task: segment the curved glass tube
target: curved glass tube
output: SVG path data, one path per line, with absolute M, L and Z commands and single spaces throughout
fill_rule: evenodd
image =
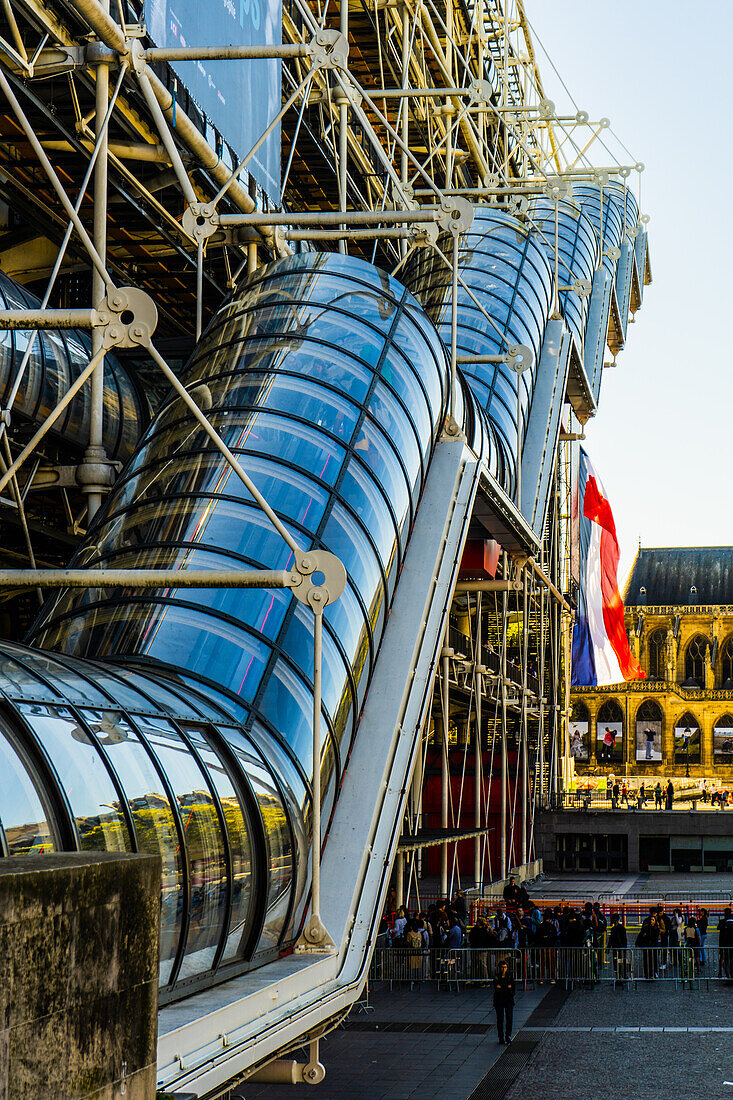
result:
M 554 267 L 555 257 L 556 209 L 557 213 L 558 266 L 559 286 L 570 286 L 575 279 L 586 279 L 591 283 L 598 264 L 599 250 L 599 240 L 591 222 L 582 211 L 569 200 L 561 199 L 556 203 L 547 197 L 541 197 L 530 202 L 528 214 L 532 224 L 540 235 L 542 246 L 550 264 Z M 582 297 L 570 290 L 558 290 L 558 299 L 567 327 L 575 337 L 579 348 L 582 347 L 588 311 L 589 296 Z
M 45 419 L 88 363 L 91 356 L 90 336 L 81 329 L 35 331 L 0 331 L 0 405 L 5 408 L 25 353 L 32 340 L 32 348 L 23 381 L 13 406 L 13 413 L 36 423 Z M 124 462 L 130 458 L 150 419 L 149 405 L 143 389 L 134 377 L 113 354 L 106 353 L 104 372 L 104 445 L 108 458 Z M 90 389 L 88 385 L 81 389 L 50 431 L 76 447 L 85 447 L 88 443 L 90 423 Z M 40 307 L 39 299 L 0 272 L 0 305 L 4 308 L 36 309 Z
M 457 342 L 459 355 L 500 355 L 506 352 L 507 343 L 527 345 L 533 352 L 532 368 L 519 375 L 503 363 L 465 364 L 460 368 L 491 426 L 502 474 L 500 482 L 509 495 L 514 493 L 518 444 L 517 411 L 519 385 L 521 404 L 520 440 L 526 429 L 543 336 L 551 304 L 552 272 L 538 235 L 498 208 L 477 208 L 471 230 L 461 238 L 459 246 L 459 275 L 465 285 L 459 284 Z M 404 279 L 435 324 L 446 347 L 451 346 L 450 268 L 431 249 L 424 249 L 407 268 Z M 444 240 L 439 241 L 445 255 L 451 255 Z
M 331 254 L 306 253 L 265 267 L 213 320 L 186 371 L 185 384 L 302 548 L 324 547 L 344 561 L 348 576 L 346 591 L 324 614 L 322 677 L 324 748 L 321 766 L 324 822 L 329 818 L 375 659 L 434 445 L 446 411 L 448 375 L 445 353 L 437 334 L 406 287 L 362 261 Z M 49 660 L 74 667 L 80 658 L 94 658 L 97 681 L 113 697 L 125 691 L 149 696 L 159 716 L 132 717 L 131 727 L 166 784 L 164 795 L 177 828 L 185 831 L 186 866 L 167 871 L 177 919 L 168 930 L 166 981 L 187 980 L 233 958 L 265 958 L 292 936 L 306 884 L 312 761 L 313 614 L 283 590 L 173 589 L 153 592 L 89 589 L 59 593 L 49 604 L 33 634 Z M 79 566 L 198 568 L 288 568 L 293 554 L 179 398 L 163 406 L 73 563 Z M 164 690 L 179 691 L 191 682 L 240 724 L 223 731 L 222 767 L 238 773 L 227 794 L 205 770 L 215 748 L 183 727 L 174 706 L 171 718 L 150 669 L 161 670 Z M 262 883 L 255 902 L 251 885 L 236 885 L 253 861 L 244 808 L 233 834 L 223 804 L 244 790 L 259 834 Z M 7 653 L 25 667 L 24 657 Z
M 573 185 L 573 202 L 589 220 L 599 238 L 603 265 L 611 278 L 615 280 L 617 260 L 613 257 L 613 249 L 618 247 L 628 232 L 634 228 L 638 221 L 638 205 L 633 195 L 624 184 L 617 182 L 610 182 L 602 190 L 598 184 L 590 183 L 577 183 Z

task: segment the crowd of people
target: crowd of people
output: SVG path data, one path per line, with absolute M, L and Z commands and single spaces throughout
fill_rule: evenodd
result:
M 460 889 L 452 899 L 437 901 L 412 918 L 400 907 L 392 924 L 386 923 L 386 943 L 393 948 L 409 948 L 414 977 L 433 977 L 448 973 L 489 985 L 501 960 L 514 964 L 508 955 L 539 948 L 526 956 L 524 965 L 535 967 L 534 979 L 552 982 L 561 977 L 595 980 L 609 962 L 618 981 L 628 981 L 632 975 L 632 948 L 646 948 L 641 953 L 641 976 L 653 980 L 671 965 L 683 977 L 705 972 L 708 961 L 705 947 L 711 920 L 707 908 L 684 911 L 678 906 L 667 911 L 661 903 L 650 908 L 634 938 L 628 933 L 622 912 L 612 910 L 606 917 L 600 901 L 540 907 L 512 877 L 504 888 L 503 901 L 490 914 L 477 916 L 475 922 L 469 925 L 469 905 Z M 727 906 L 716 926 L 719 934 L 719 976 L 733 979 L 733 909 Z M 431 972 L 425 972 L 425 957 L 434 955 Z M 579 949 L 584 952 L 565 952 L 561 949 Z M 466 958 L 461 961 L 455 953 L 462 952 Z

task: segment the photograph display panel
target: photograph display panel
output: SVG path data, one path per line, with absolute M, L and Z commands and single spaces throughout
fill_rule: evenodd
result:
M 589 723 L 581 721 L 571 721 L 569 725 L 570 751 L 571 756 L 578 762 L 587 762 L 589 758 Z
M 662 762 L 662 742 L 661 721 L 636 721 L 636 762 Z
M 599 762 L 621 762 L 623 755 L 623 722 L 599 722 L 597 728 L 597 758 Z
M 676 763 L 684 763 L 688 760 L 692 763 L 700 763 L 701 739 L 699 727 L 693 725 L 675 726 L 674 735 L 674 754 Z

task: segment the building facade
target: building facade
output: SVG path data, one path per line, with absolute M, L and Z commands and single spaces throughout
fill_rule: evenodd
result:
M 631 647 L 647 676 L 643 680 L 605 687 L 579 687 L 572 690 L 569 728 L 570 748 L 578 774 L 614 773 L 641 776 L 697 776 L 733 780 L 733 547 L 673 548 L 639 548 L 624 594 L 626 625 Z

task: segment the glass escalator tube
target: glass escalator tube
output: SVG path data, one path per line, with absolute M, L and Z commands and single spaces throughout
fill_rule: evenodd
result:
M 165 939 L 162 979 L 169 991 L 223 966 L 266 959 L 293 942 L 306 900 L 312 752 L 313 613 L 284 590 L 171 588 L 158 591 L 95 588 L 60 591 L 48 602 L 30 636 L 37 650 L 0 647 L 0 715 L 44 755 L 46 782 L 60 791 L 59 823 L 46 823 L 29 772 L 23 811 L 28 822 L 24 836 L 74 836 L 74 843 L 158 851 L 163 856 Z M 363 261 L 334 254 L 306 253 L 263 267 L 214 317 L 185 371 L 184 383 L 302 548 L 322 547 L 340 556 L 349 574 L 345 593 L 323 615 L 323 826 L 332 811 L 401 569 L 433 450 L 447 410 L 449 373 L 444 346 L 420 306 L 402 284 Z M 283 569 L 292 565 L 292 553 L 179 398 L 173 395 L 156 416 L 71 565 L 78 567 Z M 486 447 L 487 430 L 471 392 L 459 390 L 456 410 L 462 421 L 470 404 L 476 446 Z M 74 750 L 95 782 L 78 805 L 72 782 Z
M 591 284 L 599 261 L 599 238 L 590 220 L 572 200 L 562 199 L 557 202 L 558 273 L 559 286 L 572 286 L 575 280 L 582 279 Z M 531 201 L 528 208 L 528 218 L 540 235 L 542 247 L 553 269 L 555 261 L 555 227 L 556 205 L 554 201 L 544 196 Z M 572 290 L 558 290 L 558 301 L 567 327 L 576 340 L 578 349 L 582 350 L 589 305 L 589 295 L 580 295 Z
M 538 233 L 498 208 L 477 207 L 470 231 L 462 236 L 459 245 L 459 273 L 464 285 L 459 284 L 457 345 L 459 356 L 504 355 L 508 343 L 528 346 L 532 353 L 532 366 L 519 375 L 504 363 L 463 364 L 460 368 L 488 422 L 496 457 L 492 461 L 501 469 L 500 484 L 510 496 L 515 490 L 517 451 L 517 387 L 521 396 L 521 438 L 527 425 L 543 336 L 551 305 L 553 274 Z M 451 269 L 431 250 L 422 250 L 406 268 L 405 281 L 435 324 L 447 349 L 451 344 Z M 450 255 L 449 241 L 441 239 L 438 243 L 446 255 Z

